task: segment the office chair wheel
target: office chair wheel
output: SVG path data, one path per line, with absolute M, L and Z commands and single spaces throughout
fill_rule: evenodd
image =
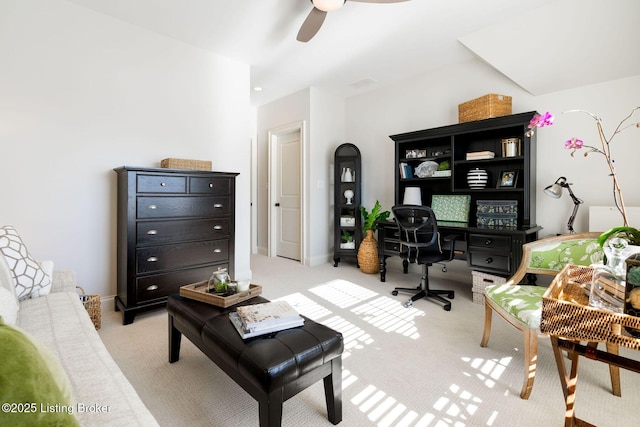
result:
M 447 298 L 452 299 L 454 299 L 454 292 L 451 292 L 447 294 Z
M 397 290 L 393 290 L 392 293 L 393 296 L 397 296 L 398 295 L 398 291 Z
M 407 308 L 412 308 L 413 304 L 413 300 L 410 299 L 403 305 Z M 450 306 L 449 309 L 450 311 Z
M 451 305 L 449 302 L 447 305 L 446 303 L 443 307 L 444 310 L 446 311 L 450 311 L 451 309 Z

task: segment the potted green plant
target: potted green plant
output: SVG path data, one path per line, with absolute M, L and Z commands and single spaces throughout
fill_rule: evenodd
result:
M 366 235 L 359 247 L 357 256 L 359 265 L 362 271 L 366 273 L 374 274 L 379 271 L 379 262 L 377 241 L 374 234 L 378 227 L 379 222 L 387 220 L 390 215 L 390 211 L 383 211 L 379 201 L 377 201 L 370 213 L 364 206 L 360 206 L 360 210 L 363 217 L 363 231 Z
M 347 230 L 343 230 L 341 237 L 340 249 L 355 249 L 355 242 L 351 233 L 350 234 Z

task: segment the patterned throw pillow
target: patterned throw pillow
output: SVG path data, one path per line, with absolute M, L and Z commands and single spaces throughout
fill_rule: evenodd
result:
M 0 228 L 0 252 L 4 255 L 10 270 L 15 286 L 15 290 L 19 300 L 34 298 L 48 294 L 51 290 L 51 279 L 42 269 L 36 260 L 31 257 L 26 247 L 13 226 L 8 225 Z

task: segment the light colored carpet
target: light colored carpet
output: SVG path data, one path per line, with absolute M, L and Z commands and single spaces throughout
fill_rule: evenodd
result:
M 471 274 L 467 283 L 451 282 L 435 266 L 431 287 L 456 290 L 452 311 L 446 312 L 436 303 L 426 300 L 417 301 L 411 310 L 402 306 L 408 295 L 393 297 L 390 293 L 394 286 L 416 286 L 420 277 L 414 265 L 409 275 L 402 275 L 400 265 L 390 258 L 386 283 L 379 282 L 379 276 L 363 274 L 353 264 L 342 262 L 338 268 L 328 264 L 310 268 L 287 259 L 252 256 L 253 283 L 262 284 L 265 298 L 287 300 L 306 316 L 342 332 L 344 336 L 343 381 L 343 426 L 561 426 L 564 420 L 563 396 L 549 340 L 541 336 L 539 348 L 539 367 L 530 400 L 519 398 L 523 377 L 522 336 L 495 315 L 491 339 L 487 348 L 479 347 L 483 325 L 484 306 L 472 303 Z M 163 309 L 137 315 L 134 324 L 122 326 L 120 313 L 103 312 L 101 336 L 111 354 L 160 424 L 164 426 L 258 426 L 258 404 L 187 340 L 183 339 L 180 361 L 168 364 L 167 333 L 167 315 Z M 611 395 L 607 365 L 581 358 L 575 411 L 579 417 L 598 426 L 637 426 L 640 400 L 640 376 L 621 369 L 623 398 Z M 322 381 L 285 402 L 282 426 L 328 426 Z M 623 355 L 636 357 L 637 353 L 620 349 Z

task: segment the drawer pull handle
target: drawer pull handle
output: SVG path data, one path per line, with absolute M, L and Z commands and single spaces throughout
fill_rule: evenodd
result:
M 147 258 L 147 261 L 150 262 L 157 262 L 158 260 L 158 258 L 154 256 Z
M 214 228 L 214 230 L 221 230 L 222 228 L 222 226 L 220 225 L 216 225 L 212 228 Z
M 165 182 L 161 182 L 161 184 L 159 184 L 163 187 L 167 185 L 166 184 Z
M 485 241 L 485 245 L 491 245 L 492 243 L 492 239 L 488 239 Z
M 222 251 L 221 249 L 217 248 L 212 252 L 217 253 L 221 253 Z
M 153 210 L 157 209 L 157 205 L 151 204 L 152 205 L 148 205 L 148 209 Z
M 490 257 L 488 257 L 487 259 L 486 257 L 485 263 L 487 264 L 491 264 L 493 261 L 494 260 Z
M 147 232 L 148 235 L 156 235 L 158 233 L 157 230 L 153 229 L 149 230 Z
M 151 285 L 146 288 L 147 291 L 153 291 L 158 289 L 159 288 L 158 285 Z
M 214 188 L 214 184 L 213 183 L 209 183 L 209 188 Z
M 222 208 L 223 206 L 223 204 L 217 203 L 215 205 L 214 203 L 214 208 Z

